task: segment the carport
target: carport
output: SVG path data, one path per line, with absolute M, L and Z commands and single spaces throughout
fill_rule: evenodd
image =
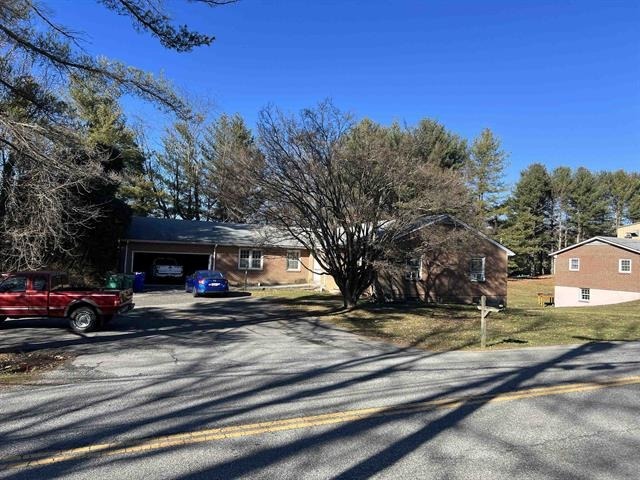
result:
M 184 275 L 189 275 L 198 270 L 202 270 L 210 268 L 211 262 L 211 255 L 198 253 L 186 252 L 181 252 L 178 248 L 171 252 L 161 251 L 147 251 L 134 249 L 131 253 L 132 257 L 132 272 L 146 272 L 146 284 L 180 284 L 184 283 Z M 153 264 L 156 259 L 175 259 L 177 264 L 183 267 L 183 277 L 179 278 L 155 278 L 153 275 Z

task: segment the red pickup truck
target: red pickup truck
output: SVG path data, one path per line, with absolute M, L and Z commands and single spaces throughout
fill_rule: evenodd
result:
M 132 300 L 133 294 L 132 290 L 93 290 L 85 288 L 71 287 L 67 274 L 56 272 L 17 272 L 0 277 L 0 324 L 7 318 L 48 317 L 68 318 L 72 329 L 77 332 L 85 332 L 90 331 L 110 321 L 114 315 L 126 313 L 134 308 Z

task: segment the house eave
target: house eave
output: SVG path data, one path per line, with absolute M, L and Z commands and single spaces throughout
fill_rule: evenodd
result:
M 640 248 L 636 249 L 623 245 L 611 241 L 605 237 L 596 236 L 575 244 L 556 251 L 549 254 L 549 256 L 555 256 L 573 249 L 587 244 L 595 241 L 599 241 L 607 244 L 611 246 L 635 253 L 640 253 Z
M 243 242 L 208 242 L 203 241 L 199 242 L 190 242 L 166 240 L 152 240 L 133 238 L 122 238 L 121 241 L 130 243 L 134 242 L 139 243 L 162 244 L 169 245 L 201 246 L 208 247 L 222 246 L 231 247 L 251 247 L 276 248 L 306 250 L 305 246 L 299 245 L 293 245 Z
M 459 225 L 475 233 L 485 240 L 489 242 L 500 249 L 506 252 L 508 257 L 515 256 L 515 252 L 514 252 L 498 242 L 492 239 L 487 235 L 477 229 L 458 219 L 447 214 L 445 214 L 440 218 L 416 228 L 408 233 L 412 233 L 419 230 L 431 225 L 439 223 L 442 220 L 446 218 L 455 224 Z

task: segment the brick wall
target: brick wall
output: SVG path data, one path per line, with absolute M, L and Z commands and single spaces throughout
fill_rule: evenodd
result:
M 479 301 L 480 296 L 485 295 L 490 304 L 506 304 L 507 298 L 507 252 L 486 240 L 478 240 L 457 251 L 448 250 L 436 252 L 432 257 L 423 256 L 422 273 L 419 281 L 408 280 L 401 274 L 380 275 L 376 286 L 378 293 L 390 297 L 418 298 L 429 302 L 474 303 Z M 470 277 L 470 261 L 472 257 L 485 257 L 485 282 L 473 282 Z
M 301 267 L 299 271 L 287 271 L 287 249 L 279 248 L 243 247 L 262 251 L 263 259 L 261 270 L 246 270 L 247 284 L 252 286 L 257 284 L 266 285 L 311 283 L 313 274 L 305 267 L 311 268 L 310 256 L 308 251 L 299 249 L 300 255 Z M 147 242 L 135 242 L 131 241 L 126 248 L 121 247 L 122 266 L 127 272 L 131 271 L 134 252 L 157 252 L 159 256 L 175 254 L 190 254 L 213 255 L 214 251 L 214 245 L 190 244 L 170 244 Z M 232 285 L 243 285 L 245 280 L 245 269 L 239 269 L 239 247 L 217 246 L 214 264 L 216 270 L 223 272 Z
M 557 286 L 600 289 L 633 292 L 640 292 L 640 254 L 630 252 L 626 250 L 603 243 L 597 244 L 590 243 L 575 248 L 555 256 L 555 282 Z M 619 259 L 632 259 L 632 273 L 619 273 Z M 580 258 L 580 271 L 569 271 L 569 265 L 570 258 Z
M 305 250 L 300 250 L 300 258 L 301 266 L 299 271 L 287 271 L 287 249 L 266 248 L 268 249 L 261 249 L 263 257 L 263 266 L 261 270 L 246 270 L 247 284 L 253 285 L 259 284 L 264 285 L 291 284 L 310 283 L 312 274 L 307 268 L 311 269 L 310 254 Z M 239 247 L 218 247 L 216 257 L 216 269 L 222 271 L 233 285 L 243 285 L 245 280 L 245 270 L 239 268 Z

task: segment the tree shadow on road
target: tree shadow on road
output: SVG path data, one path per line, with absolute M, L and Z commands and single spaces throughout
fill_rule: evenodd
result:
M 377 381 L 408 373 L 415 380 L 406 388 L 414 389 L 422 380 L 425 392 L 422 396 L 412 389 L 412 401 L 395 403 L 394 408 L 450 398 L 469 398 L 453 408 L 420 416 L 423 426 L 401 438 L 386 442 L 372 454 L 353 453 L 353 459 L 343 471 L 335 474 L 334 478 L 368 478 L 382 473 L 417 450 L 424 448 L 445 432 L 455 431 L 463 422 L 488 404 L 499 394 L 550 384 L 548 373 L 576 367 L 583 376 L 605 369 L 623 371 L 629 366 L 610 362 L 590 362 L 590 356 L 611 352 L 619 346 L 612 343 L 592 343 L 581 345 L 527 366 L 502 366 L 473 371 L 458 361 L 432 363 L 440 354 L 372 342 L 367 351 L 344 340 L 344 333 L 307 318 L 307 314 L 271 306 L 266 301 L 243 304 L 241 317 L 236 306 L 206 305 L 207 313 L 215 320 L 197 321 L 194 308 L 147 310 L 135 320 L 133 329 L 124 328 L 85 339 L 50 340 L 48 344 L 75 348 L 98 347 L 102 353 L 116 353 L 128 347 L 178 345 L 197 348 L 198 355 L 168 374 L 153 376 L 141 383 L 122 379 L 115 390 L 86 397 L 80 405 L 62 405 L 53 412 L 48 401 L 13 412 L 14 418 L 23 422 L 1 429 L 0 444 L 23 443 L 23 452 L 37 454 L 87 445 L 119 438 L 141 438 L 147 435 L 159 436 L 192 431 L 212 426 L 231 425 L 268 418 L 283 408 L 296 408 L 303 415 L 306 401 L 318 398 L 335 398 L 369 388 Z M 390 428 L 418 415 L 414 413 L 382 414 L 317 430 L 309 430 L 305 436 L 274 447 L 257 447 L 242 455 L 185 475 L 181 478 L 230 478 L 259 476 L 262 472 L 279 464 L 302 458 L 326 447 L 377 434 L 381 429 Z M 246 332 L 257 327 L 268 343 L 270 331 L 285 333 L 297 342 L 320 343 L 328 358 L 322 365 L 312 365 L 294 357 L 291 366 L 280 365 L 254 380 L 237 373 L 237 364 L 216 363 L 215 372 L 207 364 L 209 357 L 218 355 L 224 360 L 224 353 L 204 348 L 225 342 L 232 348 L 242 348 L 244 342 L 256 342 Z M 6 478 L 52 478 L 89 469 L 86 458 L 71 460 L 9 473 Z M 101 463 L 115 465 L 137 459 L 161 459 L 167 449 L 121 457 L 102 458 Z M 573 475 L 561 467 L 538 462 L 535 467 L 541 475 L 569 478 Z M 126 407 L 140 413 L 134 418 L 122 408 L 104 409 L 119 399 L 140 395 L 140 401 Z M 451 372 L 457 368 L 460 382 L 438 382 L 444 370 Z M 263 359 L 246 348 L 246 364 L 259 368 Z M 43 415 L 57 419 L 44 432 L 40 421 Z M 330 409 L 349 408 L 349 401 L 345 399 L 325 407 Z M 90 417 L 97 427 L 87 430 L 85 412 L 98 412 Z M 184 402 L 162 407 L 171 396 L 186 398 Z M 332 357 L 332 349 L 354 348 L 346 355 Z M 339 459 L 324 458 L 324 462 L 335 467 Z

